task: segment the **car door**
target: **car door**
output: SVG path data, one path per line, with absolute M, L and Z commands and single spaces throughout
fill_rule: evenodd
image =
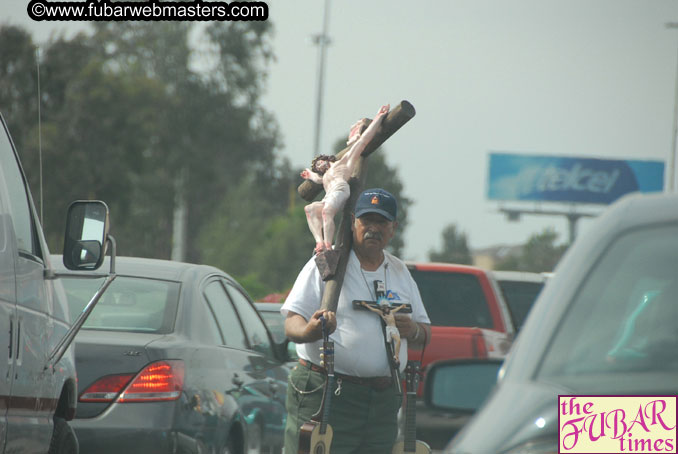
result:
M 0 134 L 0 160 L 11 222 L 7 226 L 12 229 L 11 246 L 13 259 L 16 311 L 14 318 L 10 318 L 12 337 L 13 370 L 11 380 L 11 395 L 7 409 L 6 450 L 47 450 L 51 435 L 51 422 L 49 417 L 54 408 L 50 401 L 41 407 L 41 398 L 53 383 L 52 374 L 44 370 L 48 354 L 47 337 L 53 329 L 44 277 L 45 270 L 39 233 L 26 184 L 8 135 Z
M 7 413 L 10 401 L 11 391 L 14 374 L 15 361 L 16 313 L 15 246 L 14 229 L 9 208 L 9 190 L 5 178 L 6 162 L 9 162 L 9 158 L 14 159 L 13 152 L 9 143 L 4 136 L 5 130 L 0 127 L 0 350 L 2 354 L 0 361 L 0 452 L 4 452 L 4 448 L 7 437 Z
M 260 356 L 252 357 L 252 375 L 255 379 L 251 384 L 252 389 L 266 397 L 266 415 L 265 430 L 272 432 L 279 432 L 282 438 L 282 427 L 285 422 L 285 402 L 286 396 L 287 370 L 276 360 L 271 343 L 271 338 L 265 325 L 248 296 L 238 286 L 227 280 L 223 281 L 230 298 L 236 308 L 251 349 L 257 352 Z
M 229 394 L 235 398 L 246 423 L 248 434 L 248 443 L 255 443 L 264 434 L 268 436 L 271 431 L 281 431 L 283 414 L 279 404 L 271 398 L 273 388 L 280 388 L 275 379 L 270 376 L 275 363 L 271 359 L 272 351 L 267 330 L 255 312 L 256 321 L 245 312 L 237 312 L 235 301 L 225 289 L 229 282 L 222 278 L 215 278 L 205 286 L 204 294 L 214 314 L 225 344 L 223 360 L 235 368 L 231 381 Z

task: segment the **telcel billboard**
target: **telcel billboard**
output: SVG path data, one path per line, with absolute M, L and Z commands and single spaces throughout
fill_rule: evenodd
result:
M 664 167 L 663 161 L 618 160 L 528 155 L 501 153 L 489 153 L 488 198 L 494 200 L 568 202 L 599 204 L 609 204 L 625 194 L 632 192 L 659 192 L 663 190 Z

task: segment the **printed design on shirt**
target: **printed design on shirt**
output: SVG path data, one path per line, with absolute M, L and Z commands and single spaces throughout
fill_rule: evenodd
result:
M 392 290 L 388 290 L 386 294 L 386 298 L 390 301 L 400 301 L 401 299 L 400 295 L 396 292 Z

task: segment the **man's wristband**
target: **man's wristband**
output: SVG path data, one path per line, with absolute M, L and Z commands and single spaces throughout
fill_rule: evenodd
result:
M 416 328 L 416 330 L 413 338 L 410 340 L 415 341 L 418 339 L 420 331 L 420 328 L 419 323 L 415 322 Z

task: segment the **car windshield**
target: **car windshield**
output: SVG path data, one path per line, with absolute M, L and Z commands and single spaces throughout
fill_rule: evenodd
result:
M 118 276 L 105 292 L 83 326 L 84 329 L 127 331 L 157 333 L 167 333 L 172 331 L 177 310 L 179 290 L 180 286 L 178 282 L 141 278 Z M 75 319 L 101 285 L 102 280 L 66 278 L 62 280 L 67 295 L 71 317 Z
M 434 326 L 447 326 L 493 328 L 493 323 L 487 302 L 479 281 L 477 277 L 471 274 L 428 271 L 410 269 L 411 274 L 417 284 L 428 315 Z
M 576 391 L 606 393 L 675 392 L 678 381 L 678 269 L 678 226 L 671 225 L 632 231 L 617 238 L 593 267 L 583 284 L 578 290 L 552 343 L 543 360 L 539 378 L 545 381 L 558 383 Z
M 500 280 L 499 283 L 502 293 L 509 307 L 516 329 L 520 330 L 531 307 L 545 284 L 542 282 L 536 282 Z

